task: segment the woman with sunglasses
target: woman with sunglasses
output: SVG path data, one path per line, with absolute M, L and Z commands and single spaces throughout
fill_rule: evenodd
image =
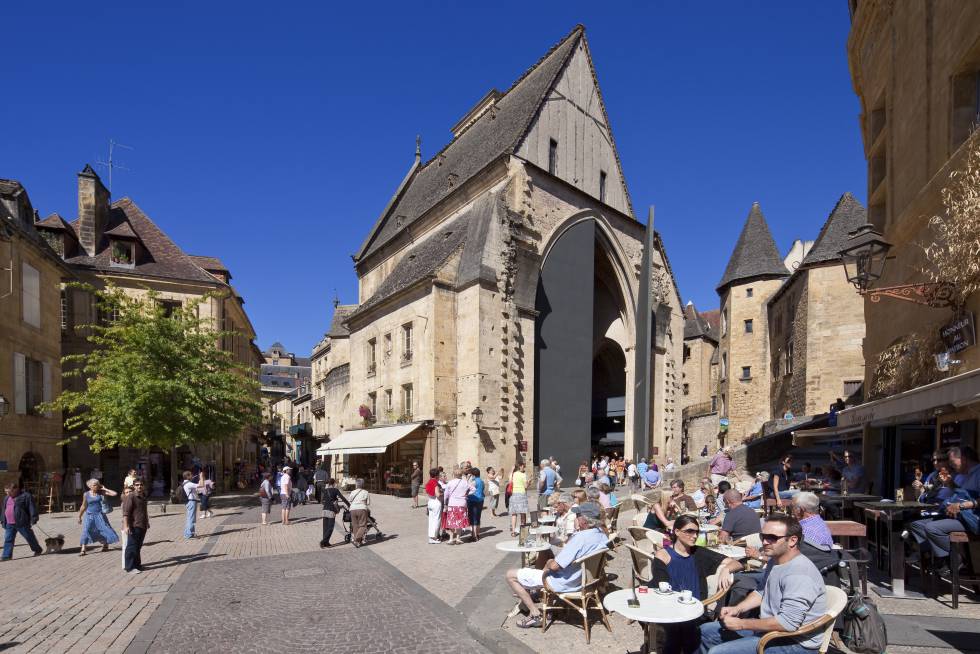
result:
M 733 573 L 742 569 L 742 563 L 696 544 L 701 528 L 695 516 L 681 515 L 674 522 L 672 534 L 673 547 L 660 549 L 655 556 L 652 579 L 647 585 L 656 588 L 662 582 L 669 583 L 673 591 L 690 590 L 694 599 L 703 600 L 708 597 L 707 577 L 717 574 L 717 589 L 727 589 L 732 585 Z M 700 634 L 696 620 L 690 622 L 664 625 L 666 638 L 664 654 L 692 654 L 700 648 Z

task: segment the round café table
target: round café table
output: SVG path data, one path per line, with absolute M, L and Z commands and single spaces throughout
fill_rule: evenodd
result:
M 704 604 L 696 599 L 689 604 L 681 603 L 679 591 L 662 594 L 652 588 L 646 593 L 640 593 L 632 589 L 620 590 L 607 594 L 603 600 L 603 604 L 607 611 L 617 613 L 626 618 L 643 624 L 644 635 L 644 651 L 649 653 L 652 649 L 650 625 L 655 624 L 671 624 L 687 622 L 700 618 L 704 613 Z M 639 607 L 630 607 L 627 602 L 632 599 L 639 600 Z
M 743 547 L 731 545 L 723 545 L 714 546 L 707 548 L 732 559 L 739 560 L 746 558 L 746 549 Z
M 552 535 L 558 531 L 558 527 L 556 526 L 543 525 L 536 528 L 532 528 L 528 531 L 533 535 Z
M 543 524 L 554 523 L 556 520 L 555 516 L 550 514 L 538 515 L 538 522 Z

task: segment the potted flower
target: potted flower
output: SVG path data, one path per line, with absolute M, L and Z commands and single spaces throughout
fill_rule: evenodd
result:
M 359 406 L 358 413 L 362 420 L 362 427 L 368 427 L 374 422 L 374 418 L 370 408 L 366 405 L 363 404 Z

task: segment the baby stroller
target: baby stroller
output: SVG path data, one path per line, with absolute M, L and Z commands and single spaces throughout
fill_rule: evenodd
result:
M 351 521 L 351 515 L 349 509 L 344 509 L 341 522 L 343 528 L 345 532 L 344 539 L 344 543 L 350 543 L 352 539 L 352 530 L 350 525 Z M 368 516 L 368 524 L 365 533 L 365 541 L 371 530 L 375 532 L 374 542 L 378 542 L 383 539 L 383 534 L 380 529 L 378 524 L 369 511 Z

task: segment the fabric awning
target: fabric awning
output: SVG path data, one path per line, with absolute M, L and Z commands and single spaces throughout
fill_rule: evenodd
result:
M 377 454 L 385 452 L 390 445 L 405 437 L 419 428 L 424 423 L 419 422 L 345 431 L 336 438 L 320 447 L 317 451 L 317 455 L 354 454 Z
M 837 418 L 838 427 L 860 427 L 869 423 L 873 426 L 882 426 L 899 423 L 903 419 L 927 419 L 934 417 L 936 408 L 951 406 L 957 408 L 980 401 L 980 369 L 975 369 L 970 371 L 881 399 L 866 403 L 840 412 Z
M 842 439 L 849 435 L 856 436 L 860 434 L 862 430 L 861 426 L 841 427 L 828 427 L 808 429 L 797 429 L 792 431 L 793 445 L 798 446 L 814 445 L 824 442 L 828 442 Z

